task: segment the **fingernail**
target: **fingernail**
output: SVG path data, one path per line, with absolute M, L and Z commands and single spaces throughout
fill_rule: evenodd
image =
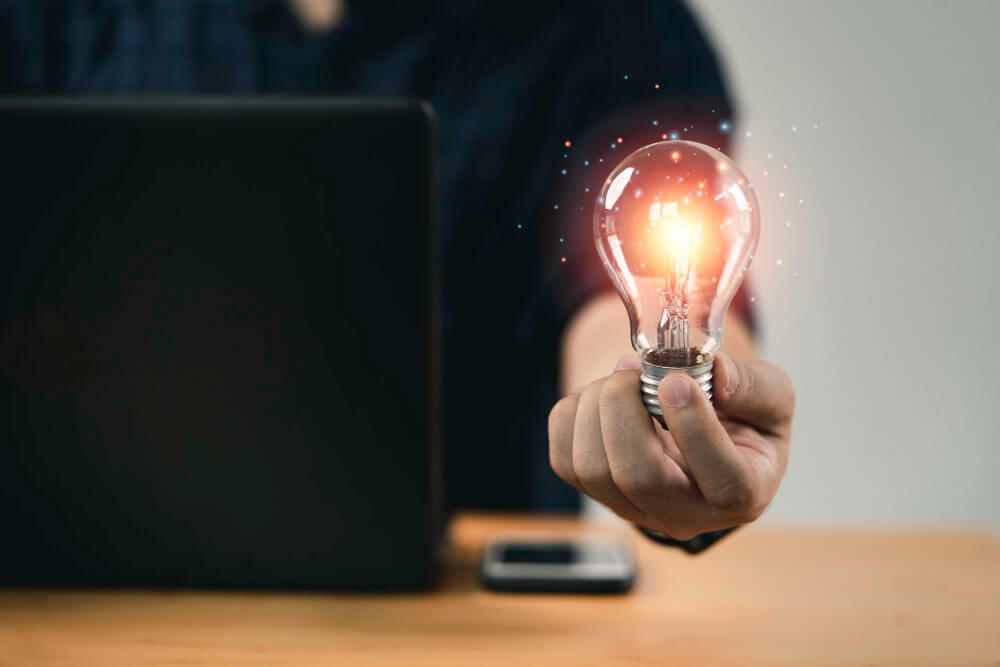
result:
M 669 374 L 661 385 L 660 392 L 661 402 L 667 406 L 675 408 L 687 405 L 691 398 L 691 391 L 690 382 L 686 379 L 682 373 L 674 373 Z
M 735 364 L 731 358 L 727 356 L 722 356 L 722 359 L 726 378 L 725 391 L 729 394 L 733 393 L 737 388 L 739 384 L 739 376 Z
M 640 368 L 640 363 L 638 357 L 634 354 L 627 354 L 620 358 L 614 370 L 616 371 L 623 370 L 635 370 Z

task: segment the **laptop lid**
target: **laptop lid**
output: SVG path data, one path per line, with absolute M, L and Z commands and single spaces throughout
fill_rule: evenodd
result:
M 433 581 L 442 533 L 437 415 L 436 300 L 433 225 L 436 186 L 431 112 L 421 103 L 405 99 L 91 98 L 0 101 L 2 224 L 0 228 L 0 487 L 0 584 L 375 588 L 422 587 Z

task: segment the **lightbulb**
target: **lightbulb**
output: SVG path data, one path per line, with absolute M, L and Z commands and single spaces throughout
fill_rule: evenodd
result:
M 642 359 L 641 390 L 646 409 L 663 423 L 657 392 L 660 381 L 675 369 L 689 373 L 711 399 L 714 355 L 722 346 L 725 314 L 744 277 L 757 246 L 760 226 L 756 197 L 746 177 L 727 156 L 707 146 L 690 141 L 663 141 L 641 148 L 624 159 L 608 176 L 595 205 L 594 228 L 597 250 L 629 313 L 632 343 Z

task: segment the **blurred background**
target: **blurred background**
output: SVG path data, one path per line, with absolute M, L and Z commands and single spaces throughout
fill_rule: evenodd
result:
M 989 0 L 955 2 L 766 0 L 750 3 L 727 0 L 689 1 L 722 58 L 741 115 L 734 158 L 755 183 L 762 211 L 763 233 L 751 274 L 763 327 L 763 356 L 786 368 L 796 385 L 799 400 L 789 469 L 780 491 L 762 521 L 804 524 L 975 524 L 1000 529 L 1000 454 L 995 417 L 1000 371 L 995 333 L 1000 326 L 996 254 L 1000 248 L 1000 206 L 996 199 L 1000 130 L 994 117 L 1000 101 L 995 27 L 1000 23 L 1000 3 Z
M 1000 246 L 1000 203 L 994 207 L 1000 130 L 993 116 L 1000 103 L 996 38 L 1000 4 L 995 0 L 933 1 L 687 0 L 720 58 L 737 110 L 730 152 L 753 181 L 761 205 L 763 233 L 751 274 L 764 356 L 789 371 L 799 398 L 789 471 L 764 521 L 803 524 L 974 524 L 1000 528 L 1000 456 L 991 416 L 999 371 L 994 333 L 1000 326 L 993 255 Z M 546 279 L 561 265 L 594 267 L 603 290 L 609 286 L 595 259 L 588 220 L 581 243 L 540 225 L 532 240 L 546 239 L 552 254 L 544 268 L 519 221 L 535 215 L 538 204 L 571 222 L 576 208 L 553 194 L 564 143 L 584 157 L 585 131 L 593 122 L 651 97 L 649 85 L 663 68 L 650 45 L 662 38 L 675 64 L 699 63 L 697 48 L 676 40 L 679 22 L 667 3 L 641 3 L 658 22 L 605 3 L 575 6 L 548 0 L 532 4 L 566 13 L 563 39 L 578 50 L 542 68 L 560 87 L 540 86 L 539 104 L 510 105 L 527 119 L 497 121 L 507 111 L 495 102 L 528 71 L 558 49 L 547 33 L 537 38 L 515 3 L 494 3 L 457 47 L 446 40 L 426 60 L 442 69 L 431 84 L 411 89 L 435 103 L 444 127 L 461 128 L 464 117 L 479 118 L 445 163 L 443 180 L 462 195 L 451 214 L 494 224 L 494 237 L 477 230 L 463 242 L 495 237 L 506 244 L 491 248 L 498 271 L 484 269 L 475 253 L 455 252 L 449 275 L 503 275 L 484 296 L 468 330 L 493 331 L 494 303 L 540 315 L 517 341 L 531 340 L 537 362 L 524 354 L 509 376 L 546 375 L 535 393 L 498 391 L 518 416 L 507 432 L 491 434 L 507 468 L 489 477 L 455 474 L 449 497 L 486 506 L 480 493 L 487 482 L 502 496 L 512 490 L 511 478 L 525 478 L 512 495 L 552 504 L 552 493 L 574 496 L 547 468 L 544 417 L 556 397 L 554 351 L 563 321 L 548 313 L 569 300 L 537 293 L 538 275 L 503 270 L 520 262 L 538 264 Z M 251 51 L 212 49 L 203 82 L 193 75 L 141 81 L 126 29 L 112 67 L 86 76 L 69 67 L 62 78 L 106 89 L 399 93 L 400 79 L 375 58 L 330 73 L 317 66 L 338 54 L 314 34 L 299 41 L 302 51 L 283 51 L 282 32 L 268 33 L 278 65 L 316 76 L 282 79 L 239 60 Z M 489 169 L 504 161 L 532 166 L 506 187 L 525 196 L 509 199 Z M 233 24 L 270 21 L 264 9 L 285 3 L 233 0 L 217 4 L 253 17 Z M 459 423 L 448 455 L 466 457 L 452 469 L 478 465 L 485 447 L 468 447 Z M 481 398 L 463 391 L 465 376 L 459 374 L 450 406 L 453 414 L 472 415 Z M 541 47 L 508 64 L 503 58 L 516 39 L 536 38 Z M 455 68 L 466 88 L 450 80 L 452 49 L 462 47 L 479 59 Z M 469 194 L 465 177 L 498 194 L 498 206 L 482 204 Z M 42 48 L 12 39 L 0 41 L 0 55 Z M 374 44 L 392 43 L 406 17 L 396 17 Z M 0 17 L 13 16 L 30 3 L 0 0 Z M 384 3 L 372 1 L 362 17 L 382 24 Z M 24 81 L 42 80 L 40 70 L 14 63 Z M 104 3 L 110 9 L 131 27 L 124 3 Z M 317 18 L 320 33 L 338 20 L 332 15 Z M 530 464 L 552 491 L 524 473 Z M 660 131 L 643 124 L 647 142 Z M 611 117 L 615 137 L 621 128 L 629 126 Z M 605 39 L 584 32 L 595 25 Z M 568 270 L 566 282 L 584 282 Z M 17 16 L 46 15 L 34 8 Z M 412 58 L 406 45 L 399 61 Z

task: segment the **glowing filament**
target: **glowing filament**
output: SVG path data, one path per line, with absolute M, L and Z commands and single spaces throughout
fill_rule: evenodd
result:
M 687 320 L 689 304 L 689 291 L 694 282 L 696 266 L 695 262 L 702 238 L 702 227 L 700 223 L 679 216 L 677 202 L 654 202 L 649 209 L 649 228 L 663 249 L 664 261 L 664 286 L 660 291 L 662 311 L 658 327 L 658 347 L 680 350 L 687 350 L 690 344 L 690 334 Z
M 665 289 L 686 292 L 693 279 L 695 260 L 702 238 L 702 225 L 679 216 L 677 202 L 656 202 L 650 206 L 649 213 L 650 229 L 656 229 L 655 236 L 664 251 Z

